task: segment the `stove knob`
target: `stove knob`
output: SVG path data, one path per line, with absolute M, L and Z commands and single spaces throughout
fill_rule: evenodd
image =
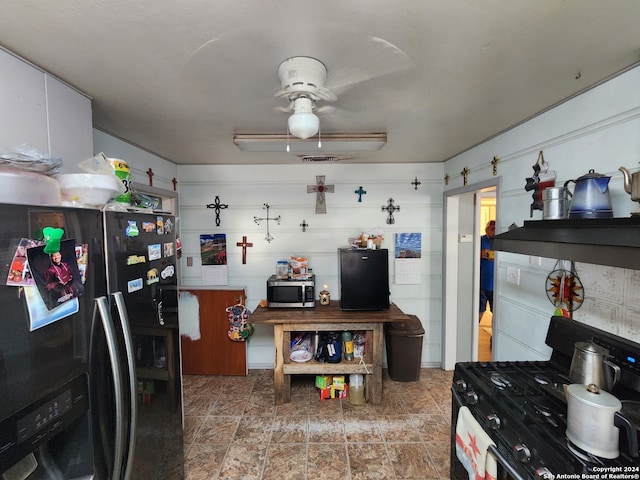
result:
M 490 429 L 495 430 L 496 430 L 500 429 L 501 425 L 501 421 L 497 414 L 494 413 L 487 416 L 488 425 Z
M 524 444 L 519 444 L 514 447 L 515 455 L 517 460 L 523 463 L 528 463 L 531 459 L 531 455 L 530 451 L 526 445 Z
M 466 393 L 466 403 L 469 405 L 476 405 L 478 402 L 478 397 L 475 391 L 472 390 Z
M 540 468 L 535 471 L 535 480 L 553 480 L 554 476 L 553 475 L 549 470 L 548 468 L 544 467 Z
M 467 388 L 466 382 L 464 380 L 460 379 L 456 381 L 455 380 L 454 386 L 455 390 L 459 392 L 464 392 Z

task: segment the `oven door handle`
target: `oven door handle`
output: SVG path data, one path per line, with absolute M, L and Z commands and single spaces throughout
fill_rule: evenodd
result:
M 508 460 L 505 456 L 501 454 L 497 448 L 495 444 L 489 446 L 487 450 L 496 457 L 497 462 L 515 479 L 520 479 L 522 478 L 518 472 L 510 465 Z

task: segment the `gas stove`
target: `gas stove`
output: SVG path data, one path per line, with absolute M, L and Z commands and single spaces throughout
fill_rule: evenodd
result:
M 567 427 L 567 403 L 565 389 L 572 381 L 568 375 L 574 344 L 579 341 L 593 341 L 607 347 L 612 356 L 611 360 L 622 368 L 622 374 L 619 383 L 611 393 L 621 400 L 640 401 L 640 367 L 636 361 L 640 356 L 640 345 L 562 317 L 552 317 L 546 343 L 554 349 L 550 361 L 530 362 L 472 362 L 458 363 L 455 368 L 452 387 L 451 479 L 469 478 L 461 463 L 457 460 L 455 450 L 456 423 L 459 409 L 464 406 L 470 410 L 474 418 L 495 444 L 488 449 L 498 460 L 498 478 L 513 478 L 518 480 L 563 478 L 562 475 L 578 475 L 605 472 L 626 472 L 639 475 L 637 450 L 634 457 L 624 446 L 627 442 L 625 434 L 621 434 L 620 456 L 615 459 L 604 459 L 584 451 L 569 442 L 565 434 Z

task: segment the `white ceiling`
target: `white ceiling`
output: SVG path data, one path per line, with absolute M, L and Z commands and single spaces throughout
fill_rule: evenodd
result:
M 335 112 L 321 116 L 321 133 L 388 133 L 388 143 L 380 152 L 351 154 L 348 162 L 440 162 L 508 128 L 640 60 L 640 0 L 191 0 L 187 1 L 131 0 L 3 0 L 0 18 L 0 44 L 93 97 L 94 126 L 181 164 L 245 164 L 301 162 L 293 153 L 242 153 L 233 143 L 234 134 L 285 134 L 287 115 L 273 110 L 288 103 L 273 96 L 280 86 L 277 73 L 278 64 L 291 56 L 312 56 L 326 64 L 330 84 L 339 86 Z M 339 150 L 322 153 L 339 156 Z

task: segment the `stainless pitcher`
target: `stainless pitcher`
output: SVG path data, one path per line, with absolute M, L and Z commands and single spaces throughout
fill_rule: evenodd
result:
M 563 186 L 561 187 L 548 187 L 544 189 L 542 194 L 543 202 L 543 219 L 563 219 L 567 218 L 569 207 L 569 190 Z
M 610 391 L 620 378 L 620 367 L 611 362 L 608 358 L 609 353 L 607 349 L 595 344 L 590 341 L 585 342 L 577 342 L 574 348 L 574 352 L 570 368 L 569 376 L 575 383 L 588 385 L 593 384 L 597 385 L 601 390 Z

